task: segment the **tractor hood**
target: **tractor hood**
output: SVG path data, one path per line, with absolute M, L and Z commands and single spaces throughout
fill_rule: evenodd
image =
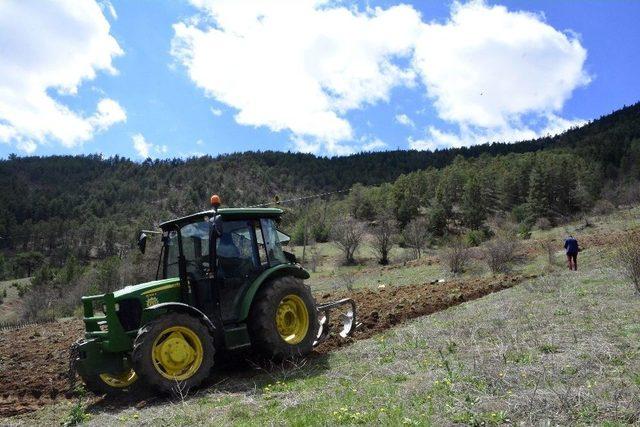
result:
M 116 300 L 123 298 L 127 298 L 150 294 L 171 289 L 178 289 L 180 285 L 179 279 L 178 277 L 152 281 L 135 285 L 127 286 L 125 288 L 115 291 L 113 295 Z

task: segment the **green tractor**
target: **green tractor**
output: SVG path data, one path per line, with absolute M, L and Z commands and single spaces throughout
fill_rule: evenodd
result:
M 355 325 L 355 305 L 351 298 L 317 306 L 310 290 L 303 282 L 310 275 L 283 246 L 290 239 L 276 228 L 284 211 L 277 208 L 219 208 L 219 197 L 212 196 L 213 209 L 162 223 L 159 231 L 141 232 L 138 239 L 139 248 L 144 254 L 148 234 L 155 233 L 162 235 L 156 280 L 124 288 L 111 293 L 83 297 L 85 337 L 74 344 L 71 350 L 72 366 L 90 390 L 100 394 L 122 392 L 141 382 L 161 392 L 169 392 L 178 385 L 182 390 L 196 387 L 211 374 L 215 353 L 238 352 L 254 352 L 268 358 L 279 360 L 305 355 L 329 335 L 329 324 L 337 323 L 341 328 L 338 334 L 345 338 L 352 333 Z M 341 309 L 337 322 L 329 322 L 329 312 L 337 307 Z

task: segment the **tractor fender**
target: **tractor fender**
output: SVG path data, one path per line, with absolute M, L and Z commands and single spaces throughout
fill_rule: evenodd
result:
M 190 305 L 184 303 L 174 302 L 167 302 L 154 305 L 143 310 L 143 311 L 148 313 L 155 312 L 159 312 L 163 310 L 184 313 L 191 315 L 203 321 L 211 333 L 213 334 L 216 328 L 213 323 L 208 316 L 198 309 Z
M 310 277 L 309 273 L 302 267 L 296 264 L 280 264 L 266 270 L 257 277 L 246 291 L 239 305 L 239 309 L 238 318 L 240 322 L 246 321 L 248 317 L 254 297 L 260 288 L 265 284 L 278 277 L 287 276 L 293 276 L 304 280 Z

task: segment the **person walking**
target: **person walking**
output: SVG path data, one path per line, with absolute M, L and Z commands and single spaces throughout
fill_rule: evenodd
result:
M 577 239 L 570 235 L 566 240 L 565 238 L 564 247 L 566 251 L 569 269 L 572 270 L 577 271 L 577 255 L 580 250 Z

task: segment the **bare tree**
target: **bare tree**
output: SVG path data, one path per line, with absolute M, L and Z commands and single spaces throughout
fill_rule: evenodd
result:
M 382 265 L 387 265 L 389 262 L 388 256 L 390 251 L 397 241 L 398 226 L 398 222 L 389 210 L 384 210 L 377 214 L 375 223 L 372 228 L 373 240 L 372 240 L 374 252 L 378 255 L 378 262 Z
M 626 277 L 632 281 L 638 294 L 640 294 L 640 233 L 633 233 L 628 237 L 628 241 L 622 245 L 618 251 L 618 259 L 622 267 L 622 269 Z
M 516 253 L 519 247 L 519 242 L 516 237 L 505 233 L 486 243 L 483 250 L 485 259 L 490 269 L 494 273 L 499 273 L 508 271 L 512 262 L 516 259 Z
M 428 229 L 428 221 L 422 217 L 416 217 L 409 222 L 404 229 L 403 236 L 405 244 L 413 251 L 415 258 L 420 258 L 423 250 L 428 244 L 431 238 L 431 234 Z
M 343 260 L 345 264 L 350 265 L 355 264 L 354 256 L 363 239 L 365 232 L 365 228 L 363 224 L 350 216 L 336 219 L 332 226 L 331 235 L 333 241 L 343 253 Z
M 441 257 L 443 262 L 447 265 L 449 271 L 454 274 L 462 273 L 465 269 L 469 261 L 470 257 L 469 249 L 464 241 L 460 237 L 454 239 L 449 247 L 444 250 Z

